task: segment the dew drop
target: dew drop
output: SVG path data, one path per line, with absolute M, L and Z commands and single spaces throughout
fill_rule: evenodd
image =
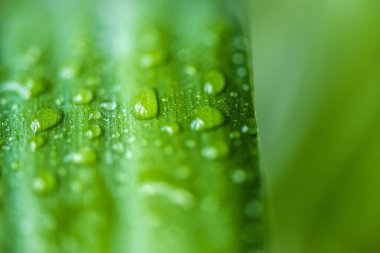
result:
M 43 93 L 47 88 L 46 82 L 45 82 L 41 80 L 31 78 L 26 80 L 25 85 L 28 94 L 28 98 L 37 96 Z
M 231 91 L 229 94 L 229 96 L 233 98 L 237 98 L 239 95 L 240 94 L 236 91 Z
M 209 106 L 205 106 L 200 108 L 196 110 L 193 117 L 194 117 L 190 125 L 191 129 L 198 131 L 207 130 L 215 128 L 223 124 L 224 122 L 224 117 L 222 113 L 217 109 Z
M 206 75 L 205 82 L 203 89 L 205 93 L 212 95 L 213 94 L 217 94 L 221 92 L 224 89 L 225 85 L 225 78 L 221 72 L 214 70 L 215 71 L 211 71 Z
M 227 144 L 223 143 L 218 143 L 218 144 L 211 146 L 207 146 L 203 148 L 202 147 L 201 153 L 204 158 L 211 160 L 219 159 L 225 157 L 229 154 L 229 148 Z
M 89 89 L 83 88 L 73 97 L 73 103 L 81 105 L 83 104 L 87 104 L 91 102 L 94 98 L 94 93 L 93 91 Z
M 108 111 L 113 111 L 117 109 L 117 103 L 114 101 L 105 101 L 100 104 L 100 108 L 101 108 Z
M 156 49 L 148 53 L 146 53 L 141 56 L 140 63 L 141 67 L 146 68 L 150 68 L 158 65 L 164 62 L 166 58 L 166 53 L 162 50 Z
M 184 73 L 190 76 L 195 76 L 197 73 L 198 72 L 195 66 L 192 65 L 188 65 L 184 67 Z
M 16 81 L 8 82 L 6 83 L 1 86 L 0 91 L 10 92 L 14 92 L 18 94 L 20 96 L 25 99 L 29 99 L 33 97 L 35 97 L 43 93 L 47 88 L 47 87 L 46 83 L 40 80 L 32 78 L 28 78 L 25 82 L 14 82 Z
M 236 184 L 240 184 L 245 182 L 247 177 L 246 172 L 240 169 L 233 171 L 231 177 L 233 182 Z
M 102 128 L 97 124 L 94 124 L 90 126 L 88 130 L 87 130 L 85 134 L 89 139 L 93 139 L 97 138 L 101 136 L 103 131 L 102 132 Z
M 165 198 L 166 198 L 172 202 L 172 203 L 177 205 L 185 209 L 191 209 L 194 205 L 194 201 L 195 203 L 194 197 L 191 193 L 186 190 L 180 188 L 174 187 L 168 184 L 164 183 L 154 183 L 150 182 L 143 185 L 141 189 L 142 193 L 143 193 L 149 196 L 159 196 Z
M 180 125 L 178 123 L 174 122 L 175 123 L 170 123 L 166 124 L 159 129 L 163 132 L 169 133 L 167 134 L 172 135 L 173 135 L 179 132 L 180 130 Z
M 122 153 L 124 150 L 124 145 L 121 143 L 120 142 L 112 144 L 112 150 L 118 153 Z
M 100 111 L 94 111 L 90 113 L 89 116 L 89 120 L 98 120 L 102 118 L 102 115 Z
M 57 180 L 55 175 L 50 172 L 46 171 L 42 171 L 38 173 L 38 175 L 33 179 L 32 186 L 33 190 L 38 193 L 41 194 L 45 194 L 50 192 L 54 190 L 57 186 Z
M 70 162 L 81 165 L 86 165 L 95 163 L 97 160 L 97 155 L 95 151 L 92 148 L 86 147 L 84 148 L 83 148 L 77 152 L 72 153 L 66 156 L 64 160 Z
M 236 53 L 232 55 L 232 62 L 235 64 L 244 64 L 245 61 L 244 56 L 242 53 Z
M 44 145 L 46 141 L 44 137 L 40 135 L 37 135 L 33 137 L 31 141 L 31 150 L 34 152 L 39 148 L 43 146 Z
M 151 119 L 156 117 L 158 113 L 158 106 L 156 94 L 154 90 L 149 88 L 142 88 L 137 92 L 132 101 L 132 111 L 136 119 L 141 120 L 146 120 Z
M 46 130 L 53 127 L 57 125 L 61 122 L 63 118 L 63 114 L 62 111 L 55 109 L 45 108 L 38 111 L 32 116 L 31 120 L 30 127 L 34 133 L 35 133 Z

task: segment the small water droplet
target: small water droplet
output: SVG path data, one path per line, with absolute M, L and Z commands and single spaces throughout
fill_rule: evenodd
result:
M 149 88 L 141 88 L 136 94 L 133 99 L 132 102 L 132 111 L 137 120 L 146 120 L 151 119 L 156 117 L 158 113 L 158 106 L 156 94 L 154 90 Z
M 235 64 L 244 64 L 245 60 L 244 55 L 241 53 L 234 53 L 232 56 L 232 62 Z
M 26 90 L 28 94 L 27 96 L 28 98 L 37 96 L 43 93 L 47 88 L 46 82 L 44 82 L 44 81 L 32 78 L 30 78 L 26 80 L 25 85 Z
M 97 124 L 94 124 L 90 126 L 88 130 L 87 130 L 85 134 L 86 136 L 87 137 L 91 139 L 97 138 L 101 136 L 103 131 L 102 132 L 102 128 Z
M 157 183 L 149 182 L 151 183 L 147 183 L 142 186 L 141 191 L 145 194 L 149 196 L 158 196 L 163 197 L 168 199 L 173 203 L 185 209 L 191 209 L 194 205 L 194 198 L 192 194 L 186 190 L 180 188 L 174 187 L 168 184 L 164 183 Z
M 223 124 L 224 122 L 224 117 L 222 113 L 217 109 L 209 106 L 205 106 L 200 108 L 196 110 L 193 117 L 194 117 L 190 125 L 191 129 L 198 131 L 207 130 L 215 128 Z
M 44 137 L 40 135 L 36 135 L 35 137 L 34 135 L 31 141 L 31 150 L 34 152 L 39 148 L 43 146 L 45 143 L 46 142 Z
M 46 130 L 53 127 L 57 125 L 61 122 L 63 118 L 63 114 L 62 111 L 55 109 L 45 108 L 38 111 L 32 116 L 31 120 L 30 127 L 34 133 L 38 133 L 37 132 Z
M 112 144 L 112 150 L 118 153 L 122 153 L 124 150 L 124 145 L 121 143 L 120 142 Z
M 229 133 L 229 137 L 232 139 L 238 139 L 242 136 L 241 135 L 239 131 L 233 131 Z
M 247 84 L 243 84 L 242 86 L 242 90 L 246 92 L 250 91 L 250 86 Z
M 239 95 L 240 94 L 236 91 L 231 91 L 229 94 L 229 96 L 233 98 L 237 98 Z
M 74 78 L 77 72 L 76 68 L 71 66 L 66 66 L 62 68 L 59 73 L 60 78 L 64 80 L 68 80 Z
M 159 49 L 155 49 L 148 53 L 146 53 L 141 56 L 140 63 L 141 67 L 146 68 L 150 68 L 158 65 L 164 62 L 166 58 L 166 54 L 165 51 Z
M 197 73 L 198 72 L 196 68 L 192 65 L 188 65 L 184 67 L 184 73 L 190 76 L 195 76 Z
M 225 157 L 229 154 L 229 148 L 227 144 L 225 143 L 218 143 L 212 146 L 203 147 L 201 153 L 204 158 L 211 160 L 219 159 Z
M 213 94 L 217 94 L 221 92 L 224 89 L 225 85 L 225 78 L 221 72 L 214 70 L 215 71 L 211 71 L 206 75 L 204 87 L 203 89 L 205 93 L 212 95 Z
M 172 123 L 170 123 L 166 124 L 160 128 L 160 130 L 169 134 L 169 135 L 173 135 L 179 132 L 180 130 L 180 125 L 178 123 L 174 122 Z
M 94 93 L 93 91 L 89 89 L 83 88 L 73 97 L 73 103 L 81 105 L 90 103 L 93 99 L 94 97 Z
M 89 120 L 98 120 L 102 118 L 102 115 L 100 111 L 94 111 L 90 113 L 89 116 Z
M 32 186 L 32 187 L 34 191 L 40 194 L 45 194 L 50 192 L 54 190 L 57 186 L 57 181 L 56 176 L 52 173 L 48 171 L 40 171 L 37 176 L 33 179 Z
M 242 67 L 238 67 L 240 68 L 237 68 L 236 73 L 238 77 L 242 77 L 242 78 L 247 76 L 248 72 L 246 68 Z
M 117 103 L 114 101 L 105 101 L 100 104 L 100 108 L 101 108 L 108 111 L 113 111 L 117 109 Z
M 33 97 L 35 97 L 43 93 L 47 88 L 47 87 L 46 83 L 40 80 L 32 78 L 28 78 L 25 82 L 13 82 L 15 81 L 5 83 L 0 86 L 0 91 L 9 92 L 16 92 L 17 94 L 25 99 L 29 99 Z
M 244 183 L 247 177 L 246 172 L 240 169 L 236 169 L 238 170 L 233 171 L 231 177 L 232 177 L 232 181 L 236 184 L 239 184 Z
M 119 132 L 116 132 L 112 133 L 111 137 L 112 139 L 116 139 L 120 138 L 121 134 Z
M 92 164 L 96 162 L 97 160 L 97 154 L 92 148 L 86 147 L 84 148 L 83 148 L 77 152 L 72 153 L 68 155 L 63 159 L 68 162 L 72 162 L 76 164 L 85 165 Z
M 125 157 L 128 161 L 129 160 L 133 158 L 133 154 L 131 150 L 127 150 L 125 153 Z

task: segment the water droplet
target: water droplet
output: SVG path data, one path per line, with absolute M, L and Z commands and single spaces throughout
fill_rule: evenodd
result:
M 31 148 L 33 152 L 37 150 L 38 148 L 43 146 L 45 143 L 45 139 L 44 137 L 40 135 L 37 135 L 33 137 L 31 141 Z
M 164 62 L 166 58 L 166 53 L 162 50 L 157 49 L 147 53 L 146 53 L 141 56 L 140 63 L 141 67 L 146 68 L 150 68 L 158 65 Z
M 232 55 L 232 62 L 235 64 L 244 64 L 245 60 L 244 55 L 241 53 L 236 53 Z
M 224 89 L 225 85 L 225 78 L 221 72 L 217 71 L 210 71 L 206 76 L 205 80 L 204 89 L 203 87 L 204 92 L 211 95 L 212 94 L 217 94 L 221 92 Z
M 73 102 L 76 104 L 80 104 L 80 105 L 84 104 L 88 104 L 89 103 L 93 100 L 94 96 L 94 92 L 93 91 L 89 89 L 83 88 L 73 97 Z
M 40 194 L 45 194 L 50 192 L 54 190 L 57 186 L 57 181 L 56 176 L 52 173 L 48 171 L 40 171 L 37 176 L 33 179 L 32 186 L 32 187 L 34 191 Z
M 102 115 L 100 111 L 94 111 L 90 113 L 89 116 L 89 120 L 98 120 L 102 118 Z
M 239 36 L 241 35 L 234 37 L 233 40 L 233 45 L 234 45 L 236 49 L 243 50 L 247 48 L 248 43 L 248 39 L 243 36 Z
M 173 203 L 180 206 L 185 209 L 189 209 L 193 207 L 194 203 L 194 198 L 192 194 L 186 190 L 180 188 L 174 187 L 165 183 L 155 183 L 149 182 L 151 183 L 147 183 L 142 186 L 141 191 L 145 194 L 149 196 L 158 196 L 163 197 L 168 199 Z
M 242 90 L 246 92 L 248 92 L 250 90 L 250 86 L 247 84 L 243 84 L 242 86 Z
M 66 161 L 76 163 L 74 164 L 86 165 L 95 163 L 97 160 L 97 155 L 95 151 L 92 148 L 86 147 L 84 148 L 83 148 L 77 152 L 72 153 L 66 156 L 64 160 Z
M 122 153 L 124 150 L 124 145 L 121 143 L 120 142 L 112 144 L 112 150 L 118 153 Z
M 231 91 L 229 94 L 229 96 L 233 98 L 237 98 L 239 95 L 240 94 L 236 91 Z
M 19 95 L 25 99 L 29 99 L 33 97 L 35 97 L 43 93 L 47 88 L 47 87 L 46 83 L 40 80 L 32 78 L 28 78 L 25 82 L 8 82 L 2 85 L 0 89 L 0 91 L 11 92 L 15 92 Z
M 244 183 L 247 177 L 246 172 L 240 169 L 236 169 L 238 170 L 233 171 L 231 177 L 232 177 L 232 181 L 236 184 L 239 184 Z
M 232 139 L 238 139 L 242 136 L 241 135 L 239 131 L 233 131 L 229 133 L 229 137 Z
M 242 78 L 247 76 L 248 72 L 246 68 L 242 67 L 238 67 L 240 68 L 237 68 L 236 73 L 238 77 L 242 77 Z
M 229 148 L 227 144 L 223 143 L 218 143 L 218 144 L 211 146 L 203 147 L 201 153 L 204 158 L 211 160 L 219 159 L 225 157 L 229 154 Z
M 77 73 L 77 69 L 75 67 L 69 66 L 65 66 L 67 67 L 63 67 L 60 71 L 59 74 L 60 78 L 64 80 L 68 80 L 74 78 Z
M 104 101 L 106 102 L 102 102 L 100 105 L 100 109 L 101 108 L 108 111 L 114 111 L 117 107 L 117 103 L 114 101 Z
M 197 73 L 197 69 L 192 65 L 188 65 L 184 67 L 184 73 L 190 76 L 195 76 Z
M 90 126 L 88 130 L 87 130 L 85 134 L 87 138 L 93 139 L 101 136 L 103 131 L 102 132 L 102 128 L 97 124 L 94 124 Z
M 139 120 L 146 120 L 151 119 L 157 116 L 158 112 L 158 106 L 157 99 L 155 91 L 149 88 L 141 88 L 134 97 L 132 101 L 132 110 L 135 117 Z
M 38 111 L 32 116 L 31 121 L 30 127 L 34 133 L 38 133 L 37 132 L 46 130 L 53 127 L 57 125 L 61 122 L 63 118 L 63 114 L 61 110 L 45 108 Z
M 194 130 L 199 131 L 212 129 L 221 125 L 224 123 L 224 116 L 218 109 L 208 106 L 207 106 L 197 109 L 194 114 L 194 118 L 191 123 L 190 127 Z
M 166 124 L 160 128 L 160 130 L 169 134 L 170 135 L 172 135 L 178 133 L 180 130 L 180 125 L 178 123 L 174 122 L 175 123 L 170 123 Z
M 28 98 L 37 96 L 43 93 L 47 88 L 46 82 L 44 82 L 44 81 L 32 78 L 30 78 L 26 80 L 25 85 L 28 95 Z

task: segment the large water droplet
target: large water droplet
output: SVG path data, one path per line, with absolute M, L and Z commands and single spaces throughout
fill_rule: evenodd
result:
M 221 92 L 224 89 L 225 85 L 225 78 L 221 72 L 217 71 L 210 71 L 206 76 L 205 80 L 204 89 L 203 87 L 204 92 L 211 95 L 212 94 L 217 94 Z
M 207 106 L 197 109 L 193 115 L 193 119 L 190 125 L 191 129 L 198 131 L 207 130 L 217 127 L 223 124 L 224 122 L 224 117 L 222 113 L 217 109 L 213 107 Z
M 32 116 L 31 121 L 30 127 L 34 133 L 38 133 L 37 132 L 46 130 L 53 127 L 57 125 L 61 122 L 63 118 L 63 114 L 62 111 L 55 109 L 45 108 L 38 111 Z
M 154 90 L 149 88 L 142 88 L 137 92 L 132 101 L 132 111 L 137 120 L 146 120 L 151 119 L 157 116 L 158 112 L 158 106 L 156 94 Z
M 93 100 L 94 96 L 94 92 L 92 90 L 84 88 L 85 89 L 81 89 L 73 98 L 73 102 L 76 104 L 87 104 L 91 102 Z

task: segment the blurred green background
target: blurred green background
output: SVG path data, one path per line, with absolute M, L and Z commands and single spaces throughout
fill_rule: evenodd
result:
M 245 0 L 250 6 L 248 14 L 251 23 L 255 79 L 255 94 L 260 135 L 263 174 L 265 178 L 269 213 L 269 253 L 357 253 L 380 253 L 380 42 L 380 0 L 321 0 L 317 1 L 297 0 Z

